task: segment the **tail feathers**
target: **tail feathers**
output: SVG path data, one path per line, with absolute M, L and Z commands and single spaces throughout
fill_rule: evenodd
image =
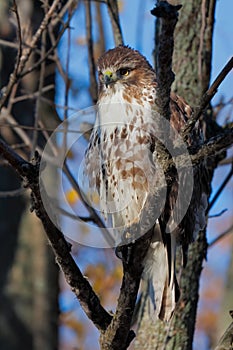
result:
M 164 243 L 159 229 L 157 228 L 155 232 L 154 237 L 146 257 L 145 260 L 143 278 L 147 281 L 148 289 L 149 313 L 154 318 L 159 318 L 164 321 L 169 321 L 174 311 L 179 294 L 179 290 L 175 274 L 175 238 L 171 237 L 170 244 L 166 245 Z

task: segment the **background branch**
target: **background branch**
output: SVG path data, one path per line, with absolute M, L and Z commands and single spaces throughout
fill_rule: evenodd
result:
M 231 70 L 233 67 L 233 57 L 231 57 L 231 58 L 223 68 L 215 80 L 207 91 L 201 99 L 198 108 L 195 109 L 192 116 L 187 123 L 182 133 L 183 138 L 186 139 L 194 127 L 196 122 L 201 116 L 216 93 L 220 85 Z
M 83 309 L 87 315 L 93 322 L 99 330 L 104 331 L 109 324 L 112 318 L 101 305 L 99 299 L 92 289 L 88 281 L 82 274 L 75 262 L 70 252 L 71 250 L 71 246 L 65 239 L 62 233 L 58 230 L 49 217 L 43 206 L 39 184 L 39 166 L 38 162 L 34 165 L 26 161 L 13 151 L 4 141 L 0 139 L 0 153 L 9 163 L 26 183 L 26 186 L 32 190 L 32 208 L 40 219 L 47 235 L 49 242 L 54 252 L 57 261 L 63 272 L 68 283 L 78 299 Z
M 108 9 L 109 16 L 111 20 L 112 27 L 114 38 L 115 46 L 123 45 L 123 39 L 122 32 L 120 24 L 119 14 L 118 7 L 118 1 L 114 0 L 106 0 L 107 5 Z
M 16 62 L 15 68 L 13 72 L 10 76 L 10 77 L 9 81 L 7 85 L 2 91 L 2 95 L 0 99 L 0 110 L 1 110 L 8 97 L 10 94 L 13 87 L 17 81 L 18 77 L 25 67 L 26 64 L 31 54 L 35 47 L 43 32 L 46 28 L 51 19 L 56 11 L 56 9 L 60 2 L 60 0 L 54 0 L 54 1 L 49 10 L 46 14 L 35 34 L 34 34 L 32 39 L 30 43 L 30 47 L 26 47 L 22 49 L 22 53 L 18 64 L 18 59 Z
M 221 338 L 215 350 L 230 350 L 232 349 L 233 339 L 233 322 L 231 322 L 231 323 Z M 232 318 L 233 318 L 233 312 L 231 311 L 229 312 Z
M 96 72 L 96 68 L 94 58 L 94 48 L 93 44 L 92 25 L 92 20 L 91 5 L 91 1 L 86 1 L 85 3 L 86 17 L 86 33 L 87 37 L 88 55 L 89 68 L 90 86 L 90 93 L 94 104 L 96 104 L 97 100 L 97 89 Z

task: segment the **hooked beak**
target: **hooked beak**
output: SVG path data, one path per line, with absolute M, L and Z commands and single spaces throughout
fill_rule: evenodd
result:
M 115 82 L 117 77 L 110 71 L 105 71 L 104 74 L 104 83 L 107 88 L 108 86 L 109 85 Z

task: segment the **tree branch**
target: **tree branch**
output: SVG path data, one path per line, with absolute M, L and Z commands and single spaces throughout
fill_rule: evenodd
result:
M 115 46 L 123 45 L 123 40 L 121 28 L 119 18 L 118 4 L 116 0 L 106 0 L 108 11 L 111 21 L 114 38 Z
M 208 206 L 208 212 L 209 212 L 219 197 L 225 187 L 233 175 L 233 163 L 232 161 L 232 165 L 230 170 L 228 174 L 221 185 L 211 201 Z
M 179 150 L 177 148 L 176 153 L 178 155 L 168 159 L 169 158 L 160 159 L 160 163 L 165 172 L 168 172 L 175 163 L 179 169 L 187 167 L 187 160 L 191 160 L 194 166 L 198 165 L 201 161 L 210 157 L 214 157 L 218 153 L 223 151 L 231 146 L 233 142 L 233 128 L 224 132 L 207 140 L 203 145 L 196 147 L 192 146 L 188 148 L 189 154 L 183 153 L 179 154 Z
M 126 350 L 135 336 L 134 332 L 130 329 L 138 291 L 143 269 L 143 262 L 151 241 L 151 237 L 153 232 L 153 227 L 149 232 L 132 244 L 119 247 L 117 249 L 122 258 L 123 266 L 123 278 L 119 297 L 115 314 L 107 330 L 102 336 L 100 340 L 101 350 Z
M 91 1 L 86 1 L 85 3 L 86 17 L 86 33 L 87 37 L 88 55 L 89 68 L 90 86 L 90 93 L 94 104 L 96 104 L 97 100 L 97 88 L 96 73 L 95 75 L 96 70 L 94 58 L 93 38 L 92 33 L 92 22 L 91 5 Z
M 233 322 L 231 322 L 231 323 L 221 338 L 215 350 L 230 350 L 232 349 L 233 339 Z M 232 318 L 233 318 L 233 311 L 231 311 L 229 312 Z
M 2 89 L 2 95 L 0 99 L 0 110 L 1 110 L 8 97 L 11 92 L 13 87 L 17 81 L 20 74 L 23 70 L 29 58 L 29 57 L 34 49 L 36 44 L 41 36 L 41 35 L 46 28 L 51 19 L 56 11 L 56 9 L 59 4 L 61 0 L 54 0 L 54 1 L 49 10 L 46 14 L 35 34 L 33 36 L 30 45 L 30 47 L 26 47 L 22 49 L 22 53 L 20 59 L 19 57 L 19 62 L 18 59 L 17 59 L 13 73 L 10 76 L 10 78 L 7 86 Z
M 195 124 L 202 114 L 215 94 L 217 93 L 218 88 L 232 68 L 233 68 L 233 57 L 231 57 L 231 58 L 224 67 L 219 74 L 213 83 L 207 91 L 202 98 L 200 102 L 199 107 L 194 110 L 193 115 L 188 121 L 183 130 L 182 134 L 185 141 L 193 129 L 195 125 Z
M 231 226 L 225 231 L 220 234 L 213 240 L 209 243 L 208 248 L 212 247 L 214 245 L 224 238 L 226 236 L 233 233 L 233 225 Z
M 111 321 L 112 317 L 101 305 L 99 299 L 95 293 L 87 280 L 82 274 L 75 262 L 71 254 L 71 246 L 65 239 L 63 235 L 56 227 L 51 220 L 44 208 L 41 197 L 41 189 L 39 186 L 39 168 L 38 161 L 34 164 L 27 162 L 16 153 L 0 138 L 0 153 L 9 163 L 24 181 L 26 181 L 26 186 L 30 188 L 32 192 L 33 208 L 32 208 L 42 223 L 56 258 L 57 262 L 63 271 L 67 282 L 78 299 L 83 309 L 87 315 L 93 322 L 100 331 L 105 331 Z
M 156 98 L 155 103 L 158 109 L 158 113 L 164 117 L 169 121 L 170 119 L 170 98 L 171 86 L 174 80 L 174 74 L 172 70 L 172 59 L 174 44 L 174 32 L 176 24 L 178 20 L 178 11 L 181 7 L 181 5 L 175 6 L 171 5 L 166 1 L 157 1 L 157 5 L 151 12 L 151 14 L 159 18 L 161 22 L 161 29 L 158 41 L 159 43 L 156 58 L 157 73 L 156 71 L 157 81 Z

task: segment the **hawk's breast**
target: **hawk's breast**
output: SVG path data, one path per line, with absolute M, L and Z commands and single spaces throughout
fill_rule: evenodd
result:
M 100 203 L 100 209 L 109 225 L 120 230 L 140 221 L 142 217 L 142 213 L 149 194 L 156 188 L 156 182 L 159 174 L 158 170 L 153 162 L 152 147 L 154 131 L 155 127 L 151 110 L 145 108 L 141 105 L 137 103 L 133 104 L 123 103 L 120 97 L 121 103 L 117 103 L 117 96 L 112 104 L 103 103 L 99 104 L 96 122 L 91 138 L 90 144 L 85 161 L 85 170 L 88 180 L 90 188 L 90 193 L 98 192 Z

